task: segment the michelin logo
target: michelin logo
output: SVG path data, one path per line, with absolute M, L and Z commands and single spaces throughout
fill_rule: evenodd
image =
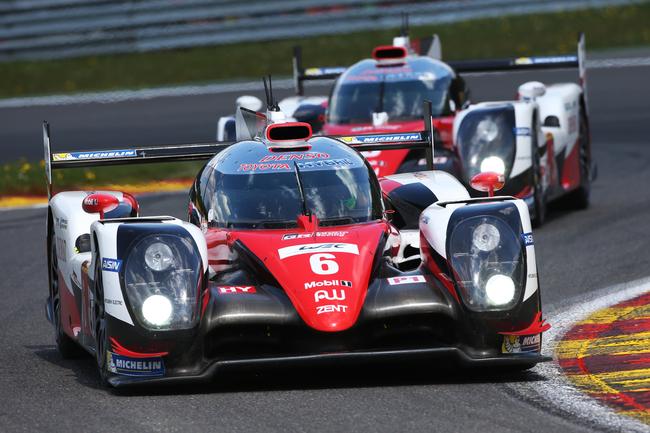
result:
M 113 373 L 128 376 L 151 377 L 157 377 L 164 376 L 165 372 L 164 362 L 161 357 L 139 358 L 133 358 L 120 355 L 111 352 L 107 352 L 107 358 L 108 370 Z
M 422 137 L 420 133 L 408 133 L 406 134 L 393 134 L 371 135 L 350 136 L 340 137 L 339 139 L 345 143 L 350 144 L 366 144 L 383 143 L 420 141 Z
M 122 260 L 117 259 L 103 258 L 102 263 L 102 269 L 106 271 L 117 272 L 119 272 L 121 268 L 122 264 Z
M 85 152 L 58 153 L 53 155 L 53 160 L 58 161 L 80 160 L 97 159 L 126 158 L 137 157 L 137 151 L 132 149 L 130 150 L 117 150 L 107 151 Z

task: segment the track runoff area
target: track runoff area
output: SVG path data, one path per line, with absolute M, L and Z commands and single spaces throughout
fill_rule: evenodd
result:
M 577 388 L 621 414 L 634 417 L 650 425 L 650 291 L 634 298 L 594 312 L 571 328 L 558 344 L 555 353 L 560 366 L 569 379 Z
M 621 432 L 650 432 L 650 277 L 611 287 L 569 300 L 565 303 L 568 307 L 552 309 L 546 318 L 553 328 L 544 335 L 544 354 L 554 357 L 554 362 L 539 364 L 535 370 L 542 378 L 533 386 L 516 383 L 508 385 L 511 391 L 520 397 L 551 412 L 557 413 L 580 424 L 599 430 Z

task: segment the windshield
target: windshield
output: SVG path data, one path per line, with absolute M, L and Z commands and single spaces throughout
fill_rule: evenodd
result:
M 432 115 L 436 117 L 446 114 L 448 110 L 447 94 L 451 78 L 446 76 L 437 79 L 433 76 L 421 76 L 420 78 L 403 81 L 342 82 L 335 87 L 331 96 L 329 112 L 329 123 L 337 124 L 372 123 L 372 112 L 387 112 L 390 121 L 399 121 L 418 120 L 422 118 L 423 101 L 428 100 L 432 102 Z
M 297 226 L 297 218 L 301 213 L 301 198 L 294 170 L 284 171 L 255 172 L 246 174 L 225 174 L 215 170 L 212 175 L 210 188 L 207 189 L 212 197 L 207 198 L 210 225 L 219 227 L 238 228 L 288 228 Z M 381 219 L 381 198 L 377 182 L 371 179 L 369 171 L 365 164 L 352 168 L 342 168 L 323 170 L 301 170 L 300 175 L 304 189 L 307 208 L 318 217 L 322 226 L 350 224 Z

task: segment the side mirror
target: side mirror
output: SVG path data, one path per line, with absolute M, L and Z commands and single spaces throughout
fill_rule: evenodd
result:
M 543 83 L 536 81 L 531 81 L 523 84 L 519 86 L 518 91 L 519 96 L 522 100 L 527 101 L 535 100 L 536 98 L 544 95 L 546 91 L 546 87 Z
M 495 191 L 502 189 L 505 183 L 505 175 L 493 172 L 482 172 L 472 177 L 470 184 L 473 189 L 483 192 L 487 192 L 489 197 L 493 197 Z
M 87 213 L 92 213 L 90 214 L 99 213 L 100 215 L 100 219 L 103 219 L 105 213 L 117 208 L 120 202 L 115 196 L 104 193 L 94 193 L 84 198 L 82 205 L 83 210 Z

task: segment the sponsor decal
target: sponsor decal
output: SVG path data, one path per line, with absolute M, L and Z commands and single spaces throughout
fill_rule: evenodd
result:
M 281 260 L 290 257 L 303 254 L 320 253 L 332 252 L 347 253 L 359 255 L 358 247 L 356 244 L 344 243 L 314 243 L 310 244 L 304 244 L 285 247 L 278 249 L 278 253 Z
M 92 159 L 100 159 L 123 158 L 137 157 L 137 153 L 136 150 L 130 149 L 125 150 L 99 151 L 87 152 L 79 152 L 61 153 L 53 154 L 53 160 L 56 161 L 83 160 Z
M 343 305 L 325 305 L 321 306 L 317 306 L 317 315 L 318 315 L 326 313 L 341 312 L 345 313 L 347 309 L 347 306 Z
M 62 230 L 67 230 L 68 226 L 68 222 L 66 219 L 57 217 L 55 220 L 56 227 Z
M 449 158 L 445 156 L 434 156 L 433 161 L 434 164 L 439 165 L 445 164 L 448 162 Z M 423 165 L 425 164 L 421 164 L 419 165 Z
M 321 153 L 310 152 L 306 153 L 300 153 L 296 154 L 290 153 L 275 154 L 267 155 L 260 159 L 259 163 L 264 163 L 274 161 L 285 161 L 322 159 L 326 159 L 331 156 L 327 153 Z
M 104 300 L 105 304 L 114 305 L 123 305 L 122 301 L 121 300 L 117 300 L 109 299 L 105 298 Z
M 346 231 L 326 231 L 328 232 L 304 233 L 298 233 L 286 234 L 282 236 L 282 240 L 305 239 L 316 237 L 344 237 L 349 233 Z
M 57 257 L 60 261 L 65 262 L 67 261 L 66 253 L 67 247 L 67 241 L 64 239 L 57 237 L 56 238 L 56 249 Z
M 301 169 L 319 168 L 328 167 L 337 167 L 344 166 L 353 165 L 352 161 L 346 158 L 342 158 L 340 159 L 314 160 L 310 161 L 296 162 L 296 165 Z
M 336 301 L 337 300 L 343 301 L 346 297 L 344 289 L 338 290 L 334 289 L 331 293 L 327 290 L 319 290 L 314 293 L 314 299 L 316 303 L 320 302 L 322 300 Z
M 310 68 L 305 69 L 304 76 L 318 76 L 334 74 L 341 74 L 347 69 L 344 67 L 323 67 L 321 68 L 316 67 Z
M 513 130 L 514 134 L 518 136 L 530 136 L 531 134 L 531 129 L 527 127 L 514 127 Z
M 539 352 L 541 345 L 541 334 L 535 334 L 533 335 L 524 336 L 510 335 L 505 335 L 503 340 L 502 349 L 502 353 L 506 354 L 509 353 L 522 353 Z
M 107 351 L 107 360 L 108 370 L 113 373 L 128 376 L 151 377 L 157 377 L 164 376 L 165 372 L 164 362 L 161 357 L 139 358 L 133 358 L 117 354 Z
M 423 283 L 427 281 L 423 275 L 413 275 L 411 276 L 407 276 L 393 277 L 387 278 L 388 283 L 391 285 L 414 284 L 412 283 Z
M 256 289 L 255 286 L 220 286 L 216 288 L 220 294 L 230 294 L 251 293 L 256 293 Z
M 365 144 L 399 142 L 421 141 L 421 133 L 411 133 L 401 134 L 397 133 L 397 134 L 364 135 L 362 136 L 353 136 L 339 137 L 344 142 L 350 144 Z
M 119 272 L 121 268 L 122 264 L 122 260 L 116 259 L 107 258 L 103 258 L 102 261 L 102 269 L 106 271 L 117 272 Z
M 255 171 L 278 170 L 291 170 L 289 163 L 259 163 L 261 164 L 253 163 L 244 163 L 240 165 L 238 171 Z
M 319 287 L 341 286 L 352 288 L 352 282 L 345 280 L 340 280 L 334 279 L 336 280 L 328 280 L 318 281 L 304 282 L 304 289 L 309 289 Z
M 530 246 L 534 245 L 533 235 L 530 231 L 529 233 L 522 233 L 521 235 L 522 241 L 524 244 L 524 246 Z
M 515 59 L 515 65 L 529 65 L 533 63 L 532 59 L 528 57 L 521 57 Z

